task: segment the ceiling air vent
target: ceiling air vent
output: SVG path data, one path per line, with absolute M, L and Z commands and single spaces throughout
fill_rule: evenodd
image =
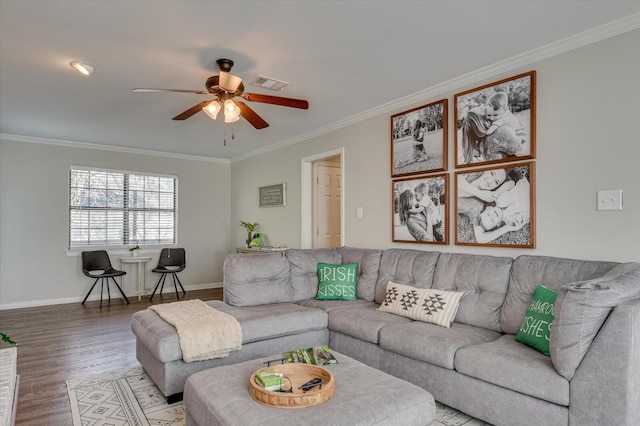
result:
M 254 79 L 250 84 L 260 87 L 272 90 L 277 91 L 281 90 L 290 83 L 283 81 L 260 75 Z

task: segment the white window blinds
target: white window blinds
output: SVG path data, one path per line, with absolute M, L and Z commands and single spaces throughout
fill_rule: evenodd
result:
M 153 175 L 119 171 L 99 170 L 71 167 L 69 178 L 69 249 L 92 246 L 155 245 L 176 243 L 177 191 L 177 176 Z

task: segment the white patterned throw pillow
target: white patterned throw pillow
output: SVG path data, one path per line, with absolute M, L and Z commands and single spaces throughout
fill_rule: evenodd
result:
M 385 297 L 378 310 L 403 316 L 416 320 L 435 324 L 449 328 L 454 319 L 458 309 L 460 299 L 464 293 L 434 289 L 423 289 L 396 283 L 389 281 L 387 285 Z

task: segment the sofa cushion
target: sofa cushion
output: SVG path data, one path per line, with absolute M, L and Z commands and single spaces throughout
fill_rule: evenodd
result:
M 455 369 L 460 373 L 512 390 L 564 406 L 569 406 L 569 382 L 556 372 L 549 357 L 515 341 L 515 335 L 504 335 L 498 339 L 490 342 L 468 346 L 459 350 L 455 356 Z
M 433 289 L 419 289 L 415 287 L 398 284 L 390 281 L 387 286 L 387 292 L 384 300 L 377 310 L 402 316 L 416 320 L 435 324 L 446 327 L 450 327 L 458 309 L 460 299 L 464 293 L 460 292 L 455 292 Z
M 507 289 L 509 281 L 509 274 L 513 260 L 506 257 L 497 257 L 482 255 L 476 255 L 444 253 L 439 257 L 434 276 L 433 288 L 452 291 L 460 291 L 464 292 L 455 320 L 457 322 L 501 332 L 499 321 L 500 311 Z
M 146 309 L 132 313 L 131 324 L 132 332 L 136 335 L 137 343 L 145 346 L 153 355 L 159 361 L 165 363 L 183 359 L 180 347 L 179 338 L 175 328 L 164 320 L 156 313 L 150 309 Z
M 427 362 L 448 369 L 454 369 L 454 358 L 456 353 L 460 348 L 497 339 L 501 334 L 490 330 L 454 322 L 450 328 L 446 328 L 432 324 L 415 321 L 410 323 L 398 325 L 392 325 L 382 328 L 379 333 L 379 346 L 384 349 L 421 361 Z
M 328 324 L 328 315 L 324 310 L 304 307 L 293 303 L 283 303 L 240 308 L 227 305 L 219 301 L 206 302 L 219 310 L 235 317 L 242 326 L 243 336 L 243 344 L 309 331 L 327 328 Z
M 293 289 L 291 283 L 289 261 L 280 253 L 232 254 L 225 258 L 223 269 L 224 273 L 223 284 L 223 298 L 226 303 L 235 306 L 248 306 L 284 302 L 291 302 L 293 298 Z
M 537 286 L 541 284 L 552 290 L 558 291 L 561 285 L 578 281 L 588 280 L 602 276 L 618 264 L 613 262 L 589 261 L 539 256 L 521 255 L 514 260 L 510 275 L 508 290 L 500 314 L 500 326 L 505 333 L 516 335 L 521 326 L 525 315 Z
M 366 302 L 368 303 L 348 308 L 331 310 L 329 313 L 329 329 L 374 344 L 378 344 L 380 329 L 389 325 L 410 323 L 412 320 L 397 315 L 381 312 L 377 310 L 378 305 L 373 302 Z
M 628 262 L 617 266 L 600 278 L 563 285 L 559 290 L 556 305 L 554 326 L 552 327 L 550 345 L 551 359 L 557 371 L 567 379 L 571 379 L 598 332 L 613 309 L 620 304 L 640 296 L 640 263 Z
M 322 262 L 317 264 L 318 282 L 318 291 L 315 298 L 318 300 L 342 300 L 351 301 L 357 299 L 356 289 L 357 279 L 358 263 L 348 263 L 339 265 L 323 263 Z
M 387 249 L 382 254 L 375 293 L 375 300 L 379 305 L 384 300 L 386 292 L 387 283 L 391 281 L 420 288 L 432 288 L 433 277 L 437 261 L 440 253 L 436 252 L 401 249 Z
M 382 250 L 366 249 L 345 247 L 342 252 L 342 263 L 359 263 L 357 282 L 357 298 L 369 301 L 373 301 L 374 299 L 380 264 L 380 260 L 382 255 Z
M 308 249 L 290 249 L 285 251 L 285 256 L 290 265 L 291 283 L 293 290 L 292 301 L 297 301 L 311 299 L 317 295 L 318 285 L 317 265 L 321 262 L 325 263 L 338 264 L 342 263 L 342 247 L 338 248 Z
M 316 330 L 326 329 L 328 325 L 328 314 L 323 310 L 304 307 L 293 303 L 284 303 L 247 307 L 241 307 L 231 306 L 221 301 L 207 301 L 206 304 L 212 307 L 235 317 L 241 325 L 243 337 L 242 343 L 246 344 L 259 341 Z M 132 329 L 138 340 L 161 362 L 170 362 L 182 359 L 182 354 L 176 329 L 151 310 L 147 309 L 133 314 L 132 319 Z
M 549 338 L 554 317 L 554 306 L 558 293 L 541 285 L 536 290 L 531 303 L 527 311 L 522 325 L 516 336 L 516 341 L 531 347 L 548 356 L 549 356 Z
M 294 303 L 307 307 L 322 309 L 329 312 L 335 309 L 342 308 L 350 308 L 363 305 L 368 305 L 372 302 L 367 301 L 363 299 L 358 299 L 351 301 L 332 300 L 328 300 L 306 299 L 308 300 L 298 301 Z

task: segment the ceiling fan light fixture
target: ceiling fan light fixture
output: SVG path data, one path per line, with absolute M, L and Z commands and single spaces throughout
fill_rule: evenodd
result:
M 242 82 L 241 78 L 229 73 L 224 71 L 220 71 L 219 80 L 219 84 L 221 88 L 227 92 L 232 93 L 236 91 Z
M 224 103 L 225 123 L 231 123 L 239 120 L 240 116 L 240 109 L 231 99 L 227 99 Z
M 225 116 L 225 123 L 232 123 L 238 121 L 239 121 L 240 117 L 238 116 L 231 118 Z
M 92 65 L 84 62 L 78 61 L 72 61 L 69 65 L 77 71 L 86 76 L 89 76 L 95 72 L 95 66 Z
M 208 116 L 214 120 L 216 119 L 217 115 L 221 109 L 222 108 L 219 102 L 215 100 L 202 109 Z

